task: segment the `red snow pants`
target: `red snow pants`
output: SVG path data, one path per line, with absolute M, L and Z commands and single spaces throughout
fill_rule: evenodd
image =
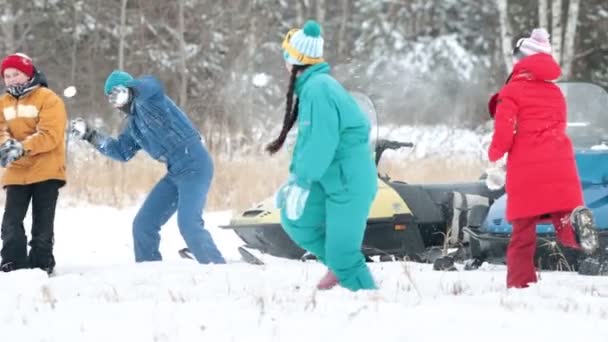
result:
M 535 283 L 537 280 L 534 262 L 534 257 L 536 249 L 536 225 L 547 220 L 538 216 L 533 217 L 521 218 L 513 220 L 512 225 L 513 229 L 512 234 L 507 250 L 507 288 L 523 288 L 527 287 L 529 283 Z M 575 233 L 570 221 L 570 211 L 551 213 L 548 218 L 555 228 L 557 241 L 566 247 L 578 249 L 581 247 L 576 240 Z

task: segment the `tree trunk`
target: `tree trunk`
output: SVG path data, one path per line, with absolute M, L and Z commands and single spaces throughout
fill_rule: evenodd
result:
M 185 108 L 187 104 L 188 90 L 188 86 L 187 63 L 186 65 L 187 55 L 185 37 L 185 13 L 184 15 L 185 0 L 179 0 L 178 5 L 178 27 L 180 56 L 179 65 L 179 72 L 181 76 L 181 80 L 179 94 L 179 103 L 182 108 Z
M 570 0 L 569 4 L 567 21 L 566 26 L 565 35 L 563 43 L 563 59 L 562 57 L 563 73 L 562 71 L 563 78 L 568 79 L 571 77 L 575 49 L 575 45 L 576 29 L 577 29 L 580 0 Z
M 2 40 L 4 43 L 4 50 L 8 53 L 13 53 L 15 50 L 15 23 L 16 21 L 15 14 L 11 5 L 5 3 L 3 16 L 7 19 L 1 21 L 0 27 L 3 35 Z
M 298 27 L 304 24 L 304 23 L 308 18 L 309 14 L 309 0 L 299 0 L 298 2 L 298 6 L 297 15 L 298 21 L 295 26 Z
M 508 74 L 510 72 L 513 66 L 512 55 L 512 39 L 511 26 L 509 22 L 508 9 L 508 0 L 496 0 L 497 5 L 499 12 L 499 21 L 503 55 L 505 66 Z
M 337 48 L 337 54 L 339 60 L 343 60 L 348 58 L 347 52 L 347 48 L 348 44 L 346 34 L 348 28 L 348 24 L 350 17 L 350 0 L 342 0 L 342 11 L 341 9 L 342 14 L 340 23 L 338 31 Z
M 125 34 L 126 16 L 126 12 L 127 4 L 128 0 L 121 0 L 120 21 L 119 37 L 118 58 L 118 69 L 124 70 L 124 56 Z
M 539 27 L 549 30 L 548 13 L 548 0 L 539 0 L 538 3 L 539 24 Z
M 248 32 L 248 36 L 245 43 L 247 47 L 245 52 L 246 54 L 246 72 L 251 75 L 254 71 L 255 65 L 254 66 L 256 51 L 258 47 L 257 40 L 258 18 L 255 16 L 251 16 L 248 21 L 248 26 L 247 28 Z M 248 13 L 255 13 L 257 8 L 255 2 L 251 1 L 249 4 Z
M 562 55 L 561 56 L 562 48 L 562 25 L 561 21 L 562 5 L 562 0 L 552 0 L 552 27 L 551 38 L 553 53 L 553 55 L 557 62 L 561 65 Z
M 325 21 L 326 11 L 326 5 L 325 0 L 316 0 L 316 20 L 322 25 L 323 25 Z
M 136 43 L 135 49 L 138 50 L 145 46 L 146 42 L 146 37 L 147 25 L 145 13 L 145 8 L 146 0 L 138 0 L 138 11 L 137 15 L 134 15 L 135 19 L 138 23 L 138 30 L 136 42 L 131 42 L 131 46 Z M 146 66 L 142 63 L 137 63 L 137 70 L 132 70 L 138 72 L 136 73 L 141 73 L 145 72 Z
M 73 22 L 72 45 L 71 58 L 70 81 L 70 85 L 74 85 L 75 81 L 76 69 L 77 62 L 78 42 L 78 36 L 77 31 L 78 21 L 79 3 L 74 1 L 73 10 Z
M 249 82 L 246 87 L 251 90 L 251 87 L 255 70 L 255 63 L 256 48 L 258 47 L 257 40 L 258 19 L 256 16 L 252 16 L 249 20 L 249 25 L 248 30 L 249 34 L 247 38 L 246 63 L 246 74 L 250 76 Z M 253 111 L 255 99 L 253 91 L 248 91 L 246 97 L 247 107 L 244 114 L 250 117 L 254 115 Z M 256 9 L 255 3 L 251 1 L 249 11 L 251 13 L 255 13 Z M 228 129 L 232 128 L 229 123 L 227 123 Z

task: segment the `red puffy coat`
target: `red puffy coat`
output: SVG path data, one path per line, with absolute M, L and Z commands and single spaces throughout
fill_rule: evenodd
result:
M 568 211 L 583 204 L 582 190 L 575 162 L 573 146 L 566 132 L 567 117 L 565 99 L 560 89 L 550 80 L 556 80 L 561 74 L 560 67 L 549 54 L 536 54 L 524 58 L 515 65 L 510 80 L 500 91 L 496 100 L 494 131 L 488 155 L 490 161 L 496 161 L 508 152 L 506 181 L 507 203 L 507 220 L 541 215 L 561 211 Z

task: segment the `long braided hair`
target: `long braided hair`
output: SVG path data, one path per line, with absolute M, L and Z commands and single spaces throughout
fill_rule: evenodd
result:
M 299 72 L 310 66 L 308 65 L 293 65 L 291 71 L 288 89 L 286 97 L 286 107 L 283 121 L 283 125 L 279 136 L 273 141 L 266 146 L 266 149 L 271 155 L 279 151 L 283 145 L 289 132 L 297 120 L 298 114 L 299 99 L 296 98 L 295 105 L 293 102 L 296 79 Z

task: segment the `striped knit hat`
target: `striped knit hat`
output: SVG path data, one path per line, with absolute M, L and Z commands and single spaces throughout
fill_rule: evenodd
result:
M 321 27 L 316 21 L 310 20 L 305 23 L 302 29 L 293 29 L 289 31 L 285 37 L 282 45 L 284 58 L 289 63 L 293 65 L 311 65 L 323 62 L 323 48 L 324 40 L 321 35 L 322 31 Z

